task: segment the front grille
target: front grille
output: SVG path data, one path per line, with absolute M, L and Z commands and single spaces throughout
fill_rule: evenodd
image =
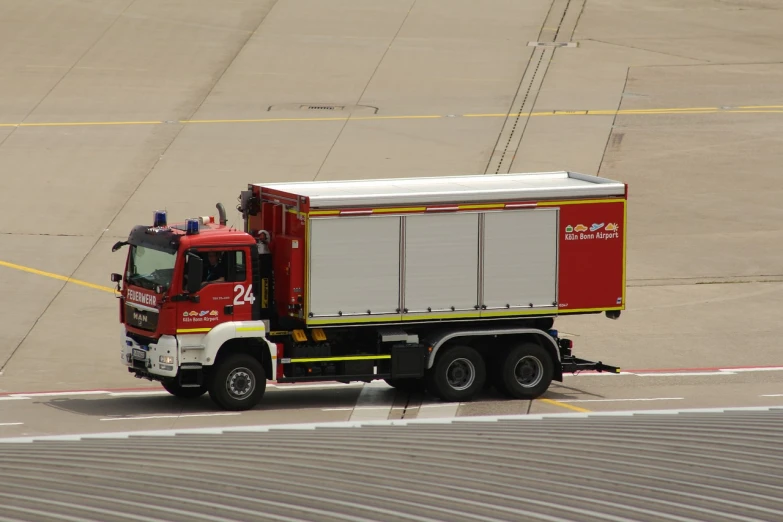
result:
M 137 328 L 149 331 L 155 331 L 157 327 L 159 313 L 146 310 L 141 310 L 126 304 L 125 307 L 125 315 L 127 324 Z

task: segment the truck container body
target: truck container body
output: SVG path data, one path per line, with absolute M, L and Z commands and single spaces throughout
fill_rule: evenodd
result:
M 160 381 L 174 395 L 195 396 L 208 392 L 216 402 L 227 409 L 245 409 L 259 402 L 267 379 L 282 382 L 385 379 L 392 385 L 405 390 L 426 390 L 445 400 L 469 400 L 484 386 L 493 385 L 514 398 L 538 398 L 563 372 L 585 369 L 617 372 L 617 368 L 573 357 L 570 340 L 560 338 L 552 326 L 557 315 L 601 313 L 615 319 L 625 307 L 626 184 L 570 171 L 545 173 L 317 182 L 250 184 L 240 195 L 238 208 L 245 218 L 245 230 L 227 229 L 221 204 L 221 219 L 201 218 L 169 227 L 158 212 L 153 227 L 136 226 L 125 244 L 131 244 L 125 276 L 113 275 L 114 281 L 122 280 L 123 361 L 136 376 Z M 149 274 L 136 269 L 146 256 Z

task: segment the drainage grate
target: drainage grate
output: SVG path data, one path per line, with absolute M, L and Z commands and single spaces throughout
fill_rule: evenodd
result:
M 305 111 L 341 113 L 346 113 L 377 114 L 378 107 L 362 105 L 338 105 L 327 103 L 307 103 L 305 104 L 301 103 L 291 103 L 272 105 L 266 109 L 270 112 L 298 112 Z
M 323 105 L 301 105 L 300 108 L 302 110 L 344 110 L 345 106 Z
M 573 48 L 578 46 L 578 42 L 528 42 L 528 46 L 533 47 L 568 47 Z

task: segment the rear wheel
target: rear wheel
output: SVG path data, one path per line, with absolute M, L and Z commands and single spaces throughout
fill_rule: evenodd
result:
M 265 392 L 266 382 L 266 374 L 260 362 L 252 356 L 244 354 L 237 354 L 229 356 L 217 365 L 211 379 L 209 389 L 210 398 L 223 409 L 236 411 L 250 409 L 257 405 Z
M 554 371 L 554 363 L 550 354 L 546 349 L 535 343 L 524 343 L 511 347 L 499 361 L 499 366 L 496 371 L 498 376 L 497 387 L 505 394 L 515 399 L 532 400 L 543 394 L 548 388 L 551 383 Z
M 165 390 L 175 397 L 186 399 L 192 399 L 200 397 L 208 391 L 208 387 L 205 385 L 194 387 L 184 387 L 174 379 L 168 380 L 161 383 Z
M 426 379 L 428 391 L 442 400 L 449 402 L 470 401 L 477 393 L 483 389 L 486 378 L 486 372 L 484 360 L 476 350 L 468 346 L 458 345 L 449 348 L 438 354 L 435 364 L 428 372 Z

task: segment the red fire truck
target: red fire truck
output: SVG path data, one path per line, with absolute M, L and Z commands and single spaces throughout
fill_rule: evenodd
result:
M 618 368 L 572 356 L 572 340 L 561 338 L 553 327 L 556 316 L 601 313 L 616 320 L 625 306 L 626 184 L 570 171 L 545 173 L 319 182 L 250 184 L 240 195 L 238 209 L 244 217 L 244 231 L 228 227 L 223 206 L 217 203 L 219 217 L 192 218 L 177 224 L 168 224 L 166 212 L 156 211 L 151 225 L 138 225 L 113 250 L 130 245 L 124 274 L 111 274 L 120 291 L 121 361 L 135 377 L 158 381 L 174 396 L 190 398 L 208 394 L 222 409 L 245 410 L 258 404 L 269 380 L 284 383 L 319 381 L 353 382 L 383 379 L 400 390 L 423 390 L 445 401 L 468 401 L 489 385 L 516 399 L 536 399 L 566 372 L 585 370 L 619 372 Z

